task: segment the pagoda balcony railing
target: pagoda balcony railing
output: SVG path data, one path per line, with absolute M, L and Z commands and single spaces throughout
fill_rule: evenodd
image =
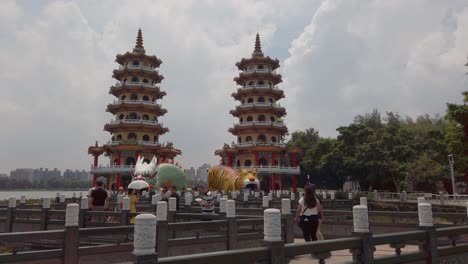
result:
M 236 143 L 232 144 L 231 143 L 232 147 L 236 147 L 240 148 L 245 147 L 266 146 L 282 147 L 286 147 L 286 143 L 270 142 L 249 142 L 247 143 Z
M 99 166 L 95 166 L 91 165 L 90 173 L 93 174 L 105 174 L 120 173 L 124 173 L 129 174 L 135 167 L 135 165 L 119 165 Z
M 140 104 L 153 106 L 157 106 L 161 107 L 161 104 L 159 104 L 155 102 L 143 100 L 115 100 L 113 103 L 113 105 L 128 104 Z
M 130 69 L 141 69 L 150 71 L 154 71 L 154 68 L 148 66 L 138 65 L 123 65 L 125 66 L 121 66 L 120 65 L 119 70 L 127 68 Z
M 124 145 L 134 145 L 132 144 L 147 146 L 158 146 L 162 145 L 158 142 L 144 141 L 130 141 L 126 140 L 128 141 L 109 141 L 108 140 L 107 145 L 111 146 Z
M 233 125 L 236 126 L 242 126 L 240 127 L 247 126 L 251 126 L 255 125 L 264 126 L 269 126 L 284 127 L 285 125 L 285 124 L 281 122 L 263 121 L 252 121 L 250 122 L 243 122 L 236 124 Z
M 300 167 L 293 167 L 281 166 L 277 165 L 279 166 L 247 166 L 231 167 L 236 170 L 243 169 L 257 169 L 258 173 L 269 173 L 288 174 L 299 174 L 300 172 Z
M 248 69 L 243 72 L 245 73 L 260 72 L 270 72 L 276 74 L 276 70 L 262 69 Z
M 241 89 L 245 90 L 256 89 L 267 89 L 280 90 L 277 86 L 264 84 L 265 85 L 256 84 L 254 85 L 246 85 L 241 88 Z
M 157 121 L 153 120 L 135 119 L 118 119 L 116 120 L 112 120 L 111 119 L 110 124 L 145 124 L 157 126 L 161 126 L 164 124 L 162 123 L 158 123 Z
M 281 105 L 276 103 L 264 102 L 257 102 L 253 103 L 248 103 L 242 104 L 236 107 L 244 108 L 251 107 L 270 107 L 270 106 L 278 108 L 282 106 Z
M 121 83 L 123 82 L 118 82 L 113 86 L 117 87 L 124 86 L 122 85 L 131 86 L 143 86 L 153 88 L 157 88 L 159 87 L 155 84 L 148 83 L 142 82 L 129 82 Z

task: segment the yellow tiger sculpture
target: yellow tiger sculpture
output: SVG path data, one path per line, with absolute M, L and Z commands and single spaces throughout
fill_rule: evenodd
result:
M 237 171 L 229 167 L 219 165 L 211 168 L 208 172 L 208 186 L 209 190 L 223 190 L 227 192 L 235 190 L 239 190 L 243 188 L 247 188 L 253 185 L 255 186 L 255 189 L 259 189 L 260 185 L 259 181 L 257 177 L 257 169 L 242 169 Z

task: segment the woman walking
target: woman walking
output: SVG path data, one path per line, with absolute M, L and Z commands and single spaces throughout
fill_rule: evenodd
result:
M 137 213 L 135 204 L 139 201 L 139 191 L 135 189 L 128 189 L 128 196 L 130 199 L 130 208 L 129 208 L 130 213 Z M 130 224 L 135 224 L 135 217 L 132 217 L 130 221 Z
M 295 222 L 301 227 L 305 241 L 317 241 L 317 232 L 319 221 L 318 210 L 320 203 L 316 197 L 315 193 L 315 189 L 309 184 L 304 187 L 304 195 L 299 201 L 299 205 L 296 212 Z

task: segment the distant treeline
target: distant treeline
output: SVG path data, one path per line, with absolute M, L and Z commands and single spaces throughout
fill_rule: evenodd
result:
M 397 113 L 387 112 L 384 118 L 376 109 L 371 113 L 356 116 L 350 125 L 337 128 L 339 135 L 335 138 L 328 138 L 320 137 L 318 132 L 313 128 L 292 133 L 288 146 L 300 148 L 303 152 L 300 161 L 303 182 L 306 175 L 310 175 L 312 181 L 320 187 L 340 189 L 347 178 L 359 181 L 362 190 L 377 189 L 384 189 L 398 191 L 406 188 L 411 183 L 420 191 L 434 191 L 436 182 L 445 179 L 450 179 L 450 171 L 448 161 L 448 155 L 452 153 L 455 157 L 455 175 L 460 176 L 468 170 L 468 157 L 463 155 L 463 128 L 461 114 L 468 114 L 468 93 L 463 93 L 465 104 L 461 105 L 448 104 L 447 116 L 443 117 L 425 114 L 418 117 L 414 120 L 408 117 L 403 118 Z
M 87 180 L 83 180 L 58 177 L 56 178 L 52 178 L 47 181 L 39 181 L 31 182 L 27 180 L 20 180 L 5 178 L 0 178 L 0 190 L 19 189 L 79 189 L 88 188 L 90 184 Z

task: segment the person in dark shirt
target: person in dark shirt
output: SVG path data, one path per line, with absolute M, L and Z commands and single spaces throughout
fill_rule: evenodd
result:
M 95 211 L 103 211 L 108 209 L 109 204 L 109 200 L 108 193 L 107 191 L 103 189 L 103 182 L 101 181 L 97 181 L 96 184 L 96 188 L 91 192 L 90 203 L 92 206 L 92 210 Z M 96 221 L 103 222 L 104 217 L 96 217 L 94 215 L 92 221 Z

